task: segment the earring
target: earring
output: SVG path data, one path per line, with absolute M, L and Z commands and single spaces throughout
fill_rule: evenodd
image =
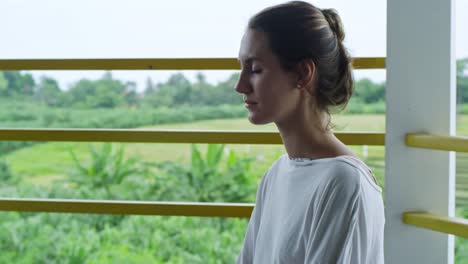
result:
M 299 90 L 300 88 L 301 90 L 302 86 L 301 84 L 297 84 L 296 86 Z

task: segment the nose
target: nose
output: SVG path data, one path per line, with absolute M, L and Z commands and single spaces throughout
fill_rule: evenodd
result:
M 247 94 L 251 92 L 252 92 L 252 88 L 250 84 L 246 79 L 244 74 L 241 71 L 239 78 L 235 87 L 236 92 L 240 93 L 241 94 Z

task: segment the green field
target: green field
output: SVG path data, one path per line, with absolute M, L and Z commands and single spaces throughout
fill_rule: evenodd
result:
M 89 157 L 89 147 L 91 143 L 57 142 L 50 142 L 18 150 L 5 156 L 5 159 L 9 164 L 13 173 L 20 176 L 23 181 L 48 186 L 52 181 L 64 177 L 74 166 L 70 153 L 71 149 L 79 159 L 86 162 Z M 190 159 L 190 144 L 124 144 L 127 156 L 136 156 L 145 161 L 179 160 L 185 163 Z M 162 129 L 214 129 L 237 130 L 263 130 L 276 131 L 276 127 L 272 124 L 261 126 L 254 126 L 245 119 L 224 119 L 178 124 L 162 125 L 147 128 Z M 385 117 L 381 115 L 335 115 L 332 121 L 336 131 L 370 131 L 385 132 Z M 271 165 L 272 161 L 285 152 L 282 145 L 228 145 L 225 147 L 257 158 L 258 164 L 255 168 L 256 175 L 260 178 L 264 171 Z M 353 150 L 373 168 L 381 185 L 384 183 L 384 147 L 372 146 L 367 148 L 368 158 L 363 156 L 364 146 L 352 146 Z M 458 202 L 468 203 L 468 155 L 457 154 L 457 192 Z M 457 134 L 468 135 L 468 116 L 458 117 Z M 97 142 L 92 145 L 99 146 Z M 120 146 L 119 142 L 114 144 Z

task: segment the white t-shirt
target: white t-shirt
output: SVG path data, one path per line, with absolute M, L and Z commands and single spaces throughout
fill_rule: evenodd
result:
M 362 264 L 366 263 L 377 264 L 384 263 L 383 241 L 384 231 L 384 209 L 381 188 L 375 183 L 371 170 L 359 159 L 349 156 L 343 156 L 312 160 L 304 160 L 290 159 L 286 153 L 278 159 L 264 175 L 258 188 L 256 202 L 247 230 L 243 247 L 237 260 L 237 264 L 262 263 L 285 263 L 289 264 L 300 263 L 357 263 Z

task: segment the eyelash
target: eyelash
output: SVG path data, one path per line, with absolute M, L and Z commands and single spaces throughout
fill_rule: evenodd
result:
M 259 69 L 253 70 L 253 68 L 250 72 L 254 74 L 258 74 L 262 72 L 262 69 Z

